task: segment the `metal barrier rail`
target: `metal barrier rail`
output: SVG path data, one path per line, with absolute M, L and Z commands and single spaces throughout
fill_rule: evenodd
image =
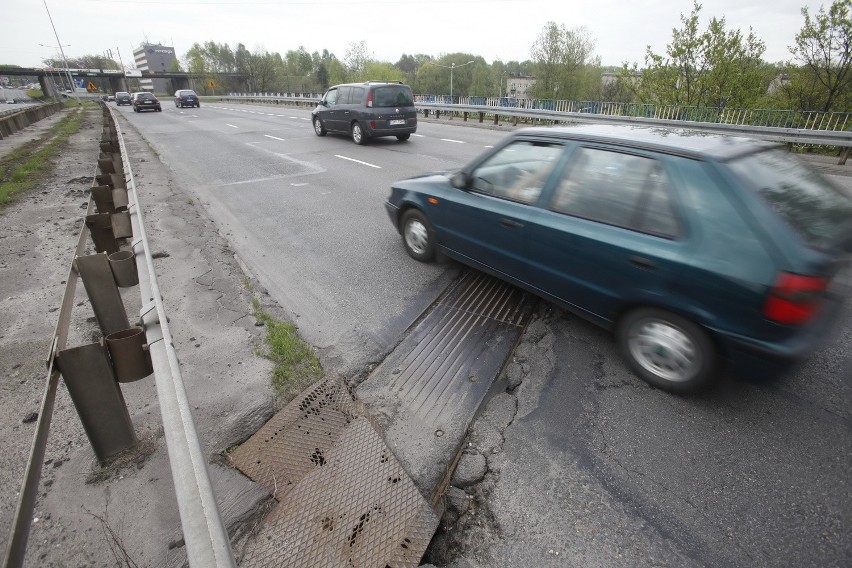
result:
M 126 208 L 132 230 L 130 251 L 135 263 L 142 302 L 140 317 L 155 378 L 172 474 L 189 565 L 197 567 L 235 567 L 235 562 L 226 530 L 220 514 L 196 431 L 157 280 L 132 171 L 123 138 L 112 109 L 102 104 L 104 117 L 115 131 L 117 140 L 101 143 L 118 145 L 126 190 Z M 98 312 L 98 300 L 92 293 L 80 260 L 86 249 L 87 239 L 91 235 L 97 249 L 102 250 L 98 240 L 103 238 L 90 226 L 88 216 L 93 213 L 98 197 L 93 186 L 87 209 L 87 223 L 82 227 L 66 286 L 56 328 L 48 357 L 48 377 L 31 450 L 3 564 L 7 568 L 23 566 L 60 373 L 60 365 L 68 373 L 68 368 L 60 362 L 60 354 L 66 345 L 78 278 L 83 278 L 99 323 L 104 314 Z M 75 404 L 98 457 L 102 459 L 103 445 L 99 450 L 97 436 L 91 435 L 92 419 L 83 416 L 75 398 Z M 109 178 L 116 163 L 103 153 L 97 167 Z
M 66 106 L 61 101 L 47 104 L 30 107 L 21 110 L 17 110 L 3 114 L 0 118 L 0 139 L 9 136 L 46 117 L 54 114 Z
M 573 101 L 552 101 L 465 97 L 476 104 L 463 104 L 459 102 L 438 102 L 449 97 L 417 95 L 414 102 L 417 109 L 428 116 L 428 112 L 463 114 L 466 119 L 469 114 L 479 114 L 481 123 L 486 115 L 493 116 L 496 124 L 500 116 L 554 122 L 629 124 L 686 128 L 741 135 L 767 140 L 799 144 L 809 144 L 852 147 L 852 113 L 755 109 L 723 109 L 704 107 L 679 107 L 667 105 L 646 105 Z M 221 99 L 228 100 L 273 103 L 316 104 L 320 98 L 278 96 L 269 94 L 257 95 L 232 94 Z M 501 106 L 500 101 L 512 100 L 517 106 Z M 495 101 L 497 105 L 481 104 Z

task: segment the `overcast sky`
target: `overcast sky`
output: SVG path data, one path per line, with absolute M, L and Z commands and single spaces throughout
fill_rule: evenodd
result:
M 435 56 L 464 51 L 488 60 L 529 60 L 531 47 L 549 20 L 570 28 L 585 26 L 590 32 L 603 65 L 643 62 L 646 45 L 663 54 L 672 36 L 672 29 L 681 26 L 679 16 L 691 12 L 693 0 L 214 0 L 47 0 L 47 5 L 67 57 L 104 53 L 111 49 L 117 61 L 119 51 L 126 67 L 132 60 L 132 49 L 145 41 L 174 47 L 180 60 L 195 42 L 216 41 L 233 47 L 242 42 L 251 52 L 259 48 L 283 54 L 302 46 L 310 53 L 326 49 L 342 60 L 350 44 L 364 41 L 373 58 L 395 63 L 401 55 L 422 53 Z M 704 0 L 700 19 L 703 29 L 711 17 L 725 18 L 728 30 L 739 29 L 746 35 L 750 26 L 766 46 L 765 61 L 776 62 L 791 59 L 788 49 L 804 22 L 800 9 L 806 5 L 812 14 L 832 3 L 806 0 Z M 0 9 L 0 63 L 40 68 L 42 60 L 55 55 L 57 44 L 43 0 L 4 0 Z

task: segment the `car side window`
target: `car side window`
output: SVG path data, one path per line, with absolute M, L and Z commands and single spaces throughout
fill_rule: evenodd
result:
M 341 87 L 338 89 L 339 93 L 337 101 L 337 104 L 350 104 L 350 98 L 352 87 Z
M 537 200 L 563 149 L 561 144 L 533 141 L 516 141 L 497 151 L 473 172 L 472 189 L 478 192 L 529 204 Z
M 326 94 L 324 98 L 326 103 L 329 105 L 333 105 L 336 104 L 338 97 L 338 89 L 330 89 Z
M 678 224 L 670 196 L 670 186 L 662 165 L 656 159 L 624 153 L 594 148 L 581 147 L 576 150 L 557 187 L 550 205 L 551 210 L 608 224 L 666 237 L 677 235 Z
M 349 98 L 350 103 L 354 104 L 358 104 L 362 101 L 365 89 L 362 87 L 354 87 L 351 89 L 350 100 Z

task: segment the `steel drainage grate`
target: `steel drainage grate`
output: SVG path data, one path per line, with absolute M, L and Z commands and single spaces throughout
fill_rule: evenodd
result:
M 264 486 L 272 496 L 280 500 L 290 489 L 312 470 L 323 465 L 327 454 L 337 442 L 343 430 L 356 416 L 356 401 L 341 379 L 329 378 L 308 389 L 272 418 L 256 433 L 230 455 L 231 462 L 251 479 Z
M 230 455 L 234 465 L 254 480 L 264 485 L 279 502 L 264 521 L 256 537 L 247 547 L 242 567 L 292 566 L 305 567 L 377 568 L 417 566 L 438 524 L 436 516 L 371 423 L 362 406 L 340 379 L 327 379 L 305 392 L 274 417 L 250 439 Z
M 416 567 L 437 527 L 438 519 L 368 420 L 362 417 L 355 420 L 343 433 L 339 445 L 329 452 L 325 465 L 309 473 L 269 515 L 256 538 L 256 545 L 250 549 L 242 566 L 256 566 L 354 568 Z
M 476 271 L 467 272 L 447 294 L 357 389 L 358 396 L 381 424 L 385 439 L 423 494 L 436 507 L 468 427 L 479 407 L 486 398 L 507 357 L 511 352 L 529 318 L 531 305 L 525 293 L 509 284 Z

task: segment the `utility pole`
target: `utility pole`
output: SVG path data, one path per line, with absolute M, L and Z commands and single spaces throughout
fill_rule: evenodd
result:
M 43 0 L 44 5 L 57 41 L 57 43 L 65 65 L 69 80 L 71 83 L 72 91 L 79 106 L 80 103 L 79 94 L 78 94 L 72 78 L 70 68 L 67 61 L 61 41 L 59 40 L 57 32 L 45 0 Z

